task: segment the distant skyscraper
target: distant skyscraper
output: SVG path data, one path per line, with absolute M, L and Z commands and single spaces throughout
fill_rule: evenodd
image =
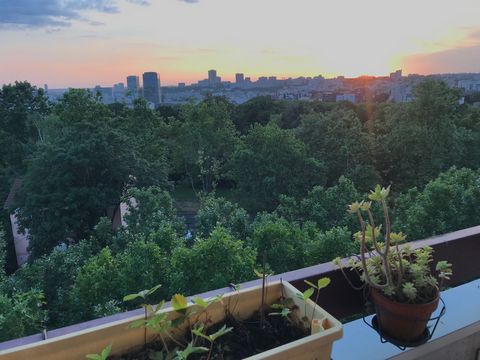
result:
M 242 73 L 238 73 L 235 75 L 236 83 L 237 84 L 242 84 L 244 81 L 244 74 Z
M 213 69 L 208 71 L 208 80 L 209 86 L 211 86 L 215 85 L 217 77 L 217 73 L 216 70 Z
M 127 89 L 130 93 L 130 96 L 134 97 L 134 98 L 138 97 L 139 93 L 140 84 L 139 79 L 139 77 L 134 75 L 130 75 L 132 76 L 127 76 Z
M 145 72 L 143 75 L 143 95 L 146 100 L 158 106 L 161 102 L 161 95 L 160 80 L 156 72 Z

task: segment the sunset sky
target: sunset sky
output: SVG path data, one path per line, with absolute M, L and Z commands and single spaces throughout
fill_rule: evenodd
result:
M 67 87 L 91 87 L 97 84 L 106 86 L 125 81 L 126 76 L 132 74 L 140 75 L 145 71 L 158 71 L 163 85 L 174 84 L 180 81 L 190 83 L 205 78 L 209 68 L 215 68 L 223 80 L 232 80 L 236 71 L 255 78 L 262 75 L 284 77 L 323 75 L 327 77 L 336 76 L 383 75 L 402 67 L 404 73 L 480 72 L 480 2 L 476 0 L 405 0 L 401 2 L 386 0 L 196 0 L 0 0 L 0 84 L 26 79 L 37 85 L 49 84 L 50 88 Z

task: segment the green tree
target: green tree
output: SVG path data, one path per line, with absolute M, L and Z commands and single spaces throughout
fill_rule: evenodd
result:
M 6 245 L 6 240 L 5 233 L 1 227 L 0 228 L 0 282 L 3 282 L 6 275 L 5 269 L 6 269 L 7 252 Z M 1 286 L 0 289 L 1 291 Z
M 0 169 L 10 167 L 17 173 L 21 173 L 23 166 L 23 160 L 32 150 L 33 144 L 42 136 L 42 128 L 41 123 L 47 116 L 49 112 L 49 106 L 45 95 L 42 89 L 38 89 L 27 82 L 16 82 L 12 85 L 4 85 L 0 90 L 0 146 L 3 150 L 0 154 Z
M 258 96 L 236 107 L 233 117 L 236 128 L 242 133 L 246 133 L 256 124 L 265 125 L 270 122 L 272 114 L 281 114 L 283 106 L 281 102 L 272 99 L 271 96 Z
M 249 216 L 245 210 L 236 204 L 230 202 L 223 198 L 217 198 L 213 196 L 208 196 L 201 199 L 201 205 L 197 215 L 197 232 L 199 236 L 204 238 L 210 236 L 211 232 L 219 225 L 229 231 L 234 237 L 241 239 L 245 239 L 251 234 L 251 226 Z
M 11 297 L 0 294 L 0 330 L 0 342 L 33 334 L 41 331 L 44 327 L 44 323 L 46 319 L 46 313 L 43 307 L 43 294 L 35 288 L 27 292 L 17 292 Z
M 316 113 L 303 116 L 299 127 L 296 132 L 297 136 L 307 145 L 307 153 L 325 164 L 326 169 L 327 185 L 330 186 L 337 182 L 339 176 L 345 176 L 353 180 L 356 185 L 363 189 L 368 189 L 377 179 L 371 160 L 368 137 L 363 130 L 363 126 L 355 111 L 342 107 L 338 107 L 331 111 L 323 114 Z
M 405 233 L 409 240 L 416 240 L 431 236 L 474 226 L 480 224 L 480 213 L 478 209 L 480 205 L 480 172 L 468 169 L 458 169 L 452 168 L 428 183 L 423 190 L 414 188 L 396 198 L 395 227 Z
M 414 101 L 400 106 L 392 106 L 380 107 L 374 123 L 373 131 L 375 135 L 375 143 L 374 150 L 377 166 L 385 181 L 394 183 L 396 189 L 404 190 L 414 186 L 422 186 L 427 182 L 459 161 L 462 153 L 461 143 L 457 142 L 458 132 L 455 122 L 459 107 L 458 103 L 459 95 L 458 90 L 450 88 L 443 82 L 429 78 L 418 84 L 413 91 Z
M 333 258 L 340 257 L 342 258 L 359 251 L 352 240 L 352 233 L 345 227 L 335 227 L 324 232 L 320 232 L 307 243 L 305 247 L 305 265 L 309 266 L 331 261 Z
M 236 239 L 223 228 L 217 227 L 208 238 L 196 240 L 192 248 L 180 247 L 174 250 L 171 260 L 171 287 L 172 291 L 188 294 L 194 294 L 213 289 L 227 286 L 231 283 L 239 283 L 243 281 L 250 280 L 252 277 L 256 254 L 254 249 L 247 246 L 240 240 Z
M 280 273 L 300 268 L 304 265 L 304 246 L 307 241 L 305 234 L 298 225 L 289 222 L 282 218 L 269 214 L 264 213 L 257 215 L 253 225 L 254 229 L 252 239 L 253 246 L 258 249 L 258 263 L 263 263 L 263 255 L 266 254 L 266 261 L 270 269 L 276 273 Z
M 225 164 L 233 152 L 237 140 L 237 136 L 235 128 L 229 114 L 229 110 L 227 105 L 224 101 L 214 98 L 212 98 L 197 105 L 190 104 L 186 105 L 182 108 L 182 120 L 178 134 L 178 144 L 177 153 L 178 161 L 182 166 L 194 189 L 195 189 L 195 184 L 199 179 L 202 185 L 201 190 L 207 193 L 212 190 L 223 176 L 225 171 Z
M 158 229 L 167 225 L 173 229 L 178 236 L 183 236 L 185 233 L 185 223 L 177 214 L 177 210 L 169 193 L 157 186 L 151 186 L 144 188 L 130 188 L 127 193 L 125 199 L 128 205 L 128 212 L 125 216 L 125 221 L 127 224 L 127 232 L 133 234 L 142 234 L 147 235 L 154 234 Z M 165 244 L 164 248 L 168 253 L 175 244 L 174 243 Z
M 303 223 L 310 221 L 314 223 L 321 231 L 326 231 L 336 226 L 341 227 L 346 226 L 350 231 L 355 232 L 358 227 L 356 220 L 346 213 L 347 204 L 351 203 L 357 199 L 362 198 L 361 194 L 356 188 L 352 181 L 342 176 L 336 185 L 328 188 L 319 186 L 315 186 L 303 199 L 297 200 L 291 197 L 281 196 L 281 203 L 275 211 L 278 215 L 285 218 L 289 221 Z
M 133 104 L 133 109 L 127 109 L 116 117 L 112 125 L 120 130 L 123 134 L 129 138 L 135 152 L 139 154 L 140 158 L 138 160 L 141 165 L 135 175 L 137 179 L 137 186 L 147 186 L 154 185 L 169 189 L 170 185 L 167 181 L 169 166 L 167 162 L 168 154 L 168 127 L 163 118 L 155 111 L 149 108 L 147 102 L 143 99 L 136 99 Z
M 75 311 L 76 321 L 83 321 L 91 319 L 93 317 L 95 305 L 104 304 L 111 300 L 120 300 L 124 294 L 122 295 L 120 278 L 118 275 L 120 268 L 118 260 L 112 253 L 108 247 L 103 249 L 96 255 L 88 260 L 77 275 L 75 282 L 69 295 L 70 297 L 69 302 L 74 305 Z
M 94 248 L 90 242 L 86 241 L 81 241 L 80 243 L 72 246 L 65 250 L 56 249 L 49 254 L 23 266 L 19 269 L 8 279 L 9 287 L 22 292 L 27 292 L 31 289 L 37 289 L 41 291 L 44 296 L 45 305 L 48 310 L 48 325 L 51 327 L 59 327 L 71 324 L 78 318 L 75 315 L 76 309 L 72 304 L 69 297 L 69 293 L 77 275 L 82 267 L 94 254 Z
M 75 242 L 88 236 L 101 217 L 105 215 L 108 207 L 117 206 L 125 189 L 132 181 L 132 175 L 136 173 L 136 160 L 126 137 L 104 124 L 81 124 L 70 127 L 61 138 L 57 138 L 52 142 L 39 145 L 37 150 L 28 160 L 27 170 L 21 191 L 19 218 L 22 227 L 29 229 L 31 254 L 33 258 L 49 252 L 52 248 L 60 243 Z
M 241 193 L 245 203 L 251 210 L 273 210 L 278 204 L 280 195 L 283 194 L 297 197 L 303 195 L 314 185 L 324 183 L 324 177 L 323 164 L 308 156 L 304 144 L 294 136 L 290 130 L 282 130 L 276 125 L 271 123 L 265 126 L 255 125 L 243 139 L 237 148 L 231 162 L 231 175 Z
M 118 291 L 124 295 L 138 292 L 144 289 L 149 289 L 159 284 L 163 286 L 155 293 L 155 297 L 150 299 L 152 301 L 163 299 L 170 295 L 169 288 L 169 277 L 170 263 L 164 251 L 158 244 L 151 242 L 137 241 L 128 245 L 124 252 L 120 253 L 116 257 L 119 269 L 117 274 L 120 285 Z

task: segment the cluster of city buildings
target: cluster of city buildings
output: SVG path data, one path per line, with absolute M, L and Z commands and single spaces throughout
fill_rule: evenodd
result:
M 155 72 L 144 72 L 142 78 L 142 86 L 140 86 L 140 78 L 136 75 L 127 76 L 126 81 L 126 87 L 124 83 L 113 84 L 113 87 L 103 87 L 98 85 L 93 89 L 93 93 L 101 95 L 102 101 L 106 104 L 110 104 L 116 102 L 132 104 L 134 99 L 142 97 L 153 107 L 155 107 L 162 103 L 162 91 L 159 74 Z
M 96 86 L 92 91 L 101 95 L 103 103 L 123 102 L 130 106 L 136 98 L 143 97 L 154 108 L 161 104 L 173 105 L 191 101 L 198 102 L 210 95 L 217 96 L 222 96 L 237 104 L 243 103 L 257 96 L 270 96 L 275 99 L 315 100 L 329 102 L 348 101 L 354 103 L 370 101 L 377 102 L 383 101 L 402 102 L 409 102 L 412 98 L 412 93 L 414 86 L 426 76 L 414 75 L 403 76 L 400 69 L 386 76 L 377 77 L 371 76 L 363 76 L 355 78 L 347 78 L 340 76 L 333 78 L 326 78 L 322 76 L 279 79 L 275 76 L 265 77 L 260 77 L 255 81 L 241 73 L 235 74 L 235 81 L 222 81 L 216 70 L 208 70 L 208 77 L 190 85 L 181 82 L 176 86 L 169 86 L 161 87 L 159 74 L 155 72 L 145 72 L 142 77 L 142 85 L 139 77 L 135 75 L 127 76 L 126 83 L 119 83 L 109 87 Z M 480 92 L 480 74 L 447 74 L 431 75 L 446 82 L 449 86 L 463 89 L 465 93 Z M 48 94 L 53 101 L 63 92 L 57 90 L 48 90 Z

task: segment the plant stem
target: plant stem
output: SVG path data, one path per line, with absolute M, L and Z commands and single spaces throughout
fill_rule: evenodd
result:
M 260 326 L 263 330 L 264 326 L 264 316 L 265 296 L 266 276 L 266 251 L 264 250 L 263 254 L 262 273 L 262 299 L 260 313 L 260 318 L 261 316 L 260 322 Z
M 170 353 L 167 345 L 161 334 L 159 334 L 161 341 L 167 353 L 167 357 L 169 354 Z
M 212 340 L 211 343 L 209 351 L 207 358 L 207 360 L 210 360 L 212 351 L 213 349 L 213 344 L 214 344 Z
M 316 307 L 317 305 L 318 300 L 320 291 L 318 290 L 320 289 L 316 289 L 317 291 L 316 297 L 315 299 L 315 303 L 313 308 L 311 320 L 313 321 Z
M 144 347 L 146 350 L 147 344 L 147 329 L 145 325 L 144 330 Z M 145 324 L 146 326 L 147 316 L 147 308 L 145 305 L 144 310 L 144 316 Z

